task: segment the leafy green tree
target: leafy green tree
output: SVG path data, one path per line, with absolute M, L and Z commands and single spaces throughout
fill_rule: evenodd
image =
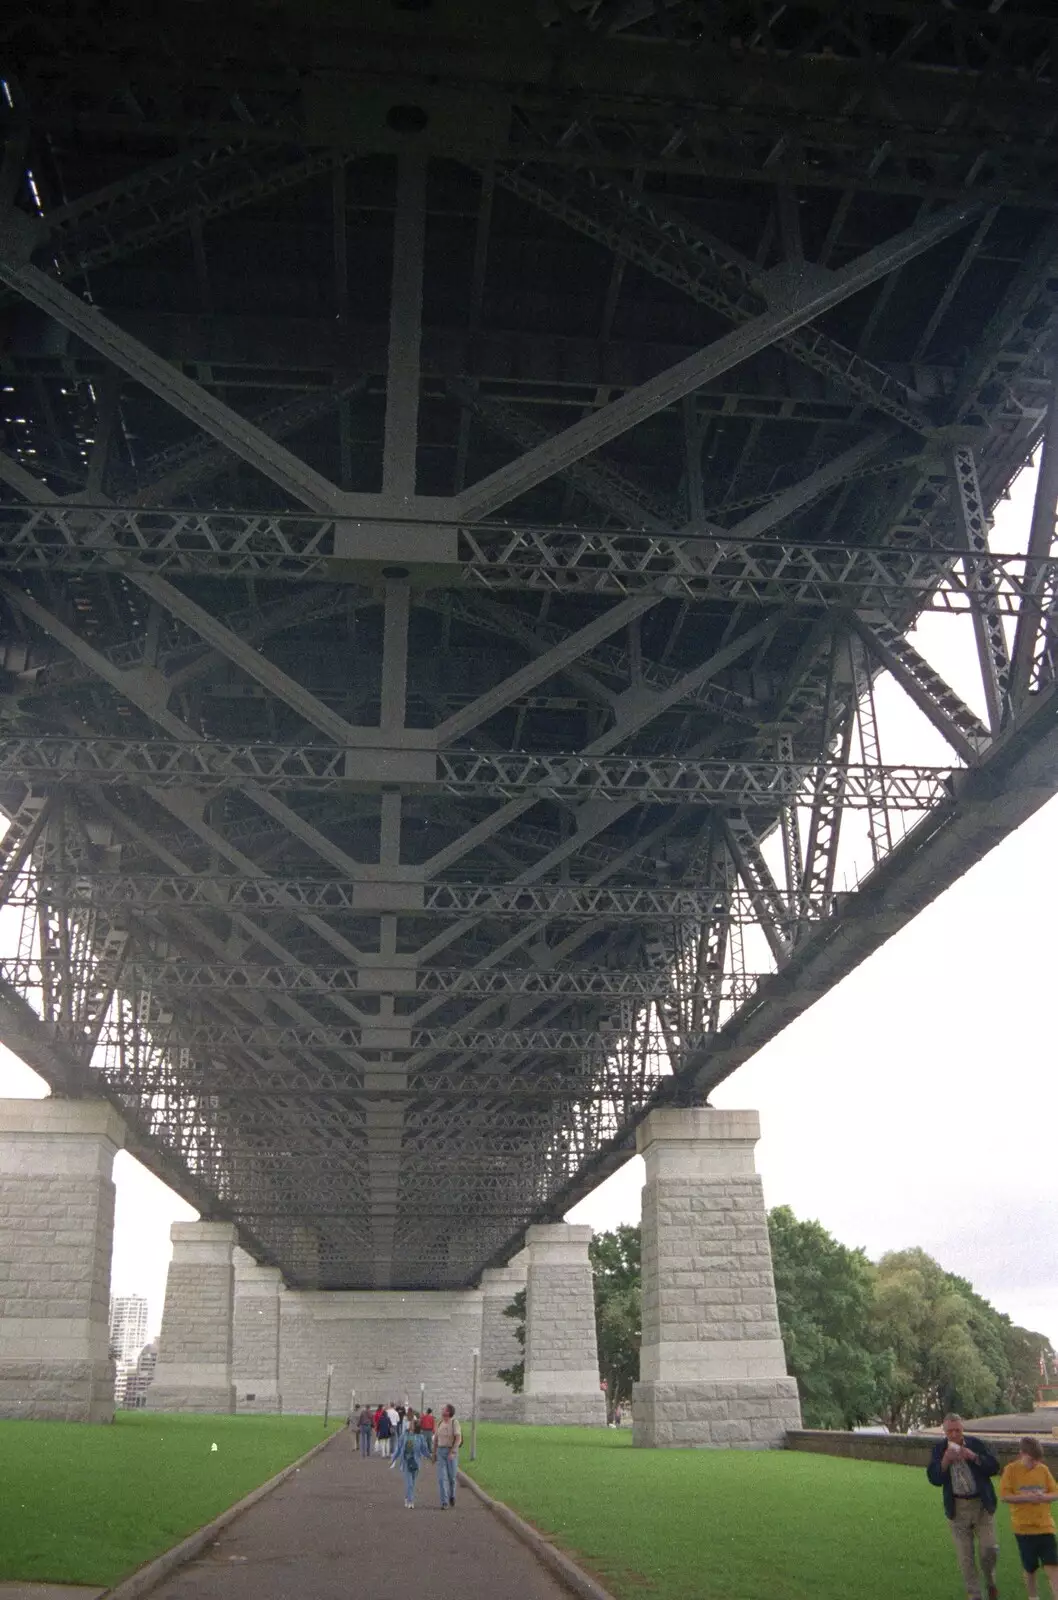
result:
M 800 1221 L 787 1206 L 772 1210 L 768 1219 L 780 1323 L 789 1371 L 798 1380 L 805 1425 L 822 1428 L 849 1428 L 879 1415 L 886 1402 L 890 1361 L 887 1353 L 871 1347 L 871 1317 L 874 1293 L 874 1270 L 863 1251 L 844 1246 L 815 1221 Z
M 980 1354 L 996 1379 L 998 1390 L 995 1403 L 999 1410 L 1013 1412 L 1032 1410 L 1036 1391 L 1041 1382 L 1040 1357 L 1044 1357 L 1049 1371 L 1054 1353 L 1046 1336 L 1020 1327 L 975 1291 L 967 1280 L 949 1273 L 948 1281 L 969 1305 L 971 1332 Z
M 514 1321 L 513 1335 L 524 1352 L 526 1336 L 526 1317 L 527 1291 L 524 1289 L 517 1292 L 509 1305 L 504 1308 L 503 1315 Z M 523 1359 L 509 1367 L 498 1371 L 497 1376 L 516 1394 L 522 1394 L 524 1383 L 524 1353 Z
M 614 1406 L 631 1400 L 633 1383 L 638 1380 L 641 1337 L 641 1231 L 639 1226 L 622 1225 L 615 1230 L 594 1235 L 589 1247 L 593 1278 L 600 1373 L 607 1383 L 607 1406 L 611 1416 Z
M 883 1255 L 876 1268 L 874 1305 L 872 1319 L 875 1349 L 892 1353 L 892 1372 L 884 1420 L 898 1432 L 939 1422 L 947 1411 L 956 1411 L 970 1417 L 988 1412 L 1000 1393 L 1000 1382 L 975 1340 L 975 1332 L 983 1338 L 981 1317 L 954 1280 L 924 1250 L 912 1249 Z

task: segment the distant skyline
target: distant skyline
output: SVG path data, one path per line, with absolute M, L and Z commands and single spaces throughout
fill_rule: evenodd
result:
M 768 1205 L 789 1204 L 799 1217 L 818 1219 L 835 1237 L 876 1257 L 887 1251 L 920 1245 L 1020 1324 L 1058 1341 L 1058 1230 L 1054 1225 L 1053 909 L 1058 902 L 1058 800 L 1053 800 L 715 1091 L 714 1105 L 758 1107 L 763 1124 L 757 1159 Z M 196 1213 L 124 1152 L 116 1161 L 117 1207 L 112 1293 L 146 1293 L 149 1303 L 148 1338 L 160 1325 L 171 1221 L 194 1219 Z M 943 760 L 938 737 L 891 684 L 878 681 L 886 760 Z M 917 632 L 919 647 L 973 705 L 980 703 L 967 621 L 928 618 Z M 568 1214 L 599 1229 L 639 1220 L 642 1166 L 636 1158 Z M 1024 548 L 1034 476 L 1026 471 L 996 518 L 995 547 Z M 34 1095 L 46 1092 L 42 1080 L 0 1048 L 0 1095 Z

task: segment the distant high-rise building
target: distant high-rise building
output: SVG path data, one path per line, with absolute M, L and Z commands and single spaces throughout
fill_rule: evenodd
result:
M 146 1341 L 148 1310 L 148 1300 L 141 1294 L 111 1297 L 109 1348 L 119 1370 L 133 1364 Z
M 157 1358 L 157 1342 L 152 1342 L 142 1349 L 134 1368 L 126 1373 L 123 1397 L 118 1403 L 126 1409 L 141 1409 L 145 1407 L 147 1390 L 153 1377 Z

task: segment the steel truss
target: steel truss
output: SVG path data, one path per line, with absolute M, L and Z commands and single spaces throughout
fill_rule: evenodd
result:
M 0 779 L 25 778 L 35 783 L 168 787 L 211 786 L 250 783 L 264 791 L 348 788 L 364 781 L 358 770 L 376 756 L 398 759 L 403 752 L 351 747 L 335 750 L 322 746 L 242 745 L 59 736 L 0 740 Z M 655 803 L 711 803 L 725 798 L 743 806 L 794 801 L 820 771 L 817 762 L 735 762 L 684 757 L 647 759 L 642 757 L 429 751 L 428 758 L 436 772 L 411 781 L 410 788 L 435 787 L 452 794 L 515 797 L 526 792 L 561 800 L 630 795 Z M 922 810 L 944 798 L 951 792 L 951 769 L 926 766 L 843 765 L 844 805 Z
M 748 895 L 735 889 L 720 896 L 691 886 L 660 887 L 647 885 L 483 883 L 422 883 L 412 874 L 395 881 L 372 879 L 254 878 L 218 874 L 210 877 L 98 872 L 89 877 L 49 877 L 51 888 L 62 892 L 68 904 L 99 908 L 171 911 L 181 909 L 289 913 L 294 909 L 356 915 L 401 907 L 401 915 L 435 917 L 481 914 L 493 919 L 549 918 L 655 922 L 670 918 L 694 921 L 708 917 L 752 923 L 756 916 Z M 36 887 L 24 880 L 4 898 L 11 907 L 35 903 Z
M 1057 787 L 1058 226 L 1053 219 L 1053 26 L 1041 9 L 815 1 L 746 16 L 744 5 L 513 4 L 469 35 L 453 13 L 439 34 L 430 8 L 336 22 L 327 41 L 285 0 L 273 6 L 267 43 L 241 0 L 165 27 L 129 15 L 104 40 L 71 8 L 46 0 L 10 27 L 5 72 L 16 136 L 5 163 L 0 271 L 15 331 L 0 359 L 0 804 L 11 820 L 0 846 L 0 1036 L 64 1094 L 107 1093 L 127 1117 L 131 1147 L 205 1215 L 233 1217 L 248 1248 L 303 1286 L 465 1284 L 622 1162 L 650 1105 L 694 1104 Z M 1043 467 L 1023 554 L 990 550 L 988 513 L 1043 438 Z M 927 611 L 969 640 L 980 692 L 959 695 L 908 636 Z M 904 763 L 875 680 L 887 671 L 950 751 L 930 765 Z M 439 1144 L 458 1155 L 443 1198 L 429 1187 Z M 412 136 L 386 120 L 397 92 L 404 116 L 426 121 Z
M 473 588 L 621 595 L 641 591 L 694 599 L 773 605 L 803 604 L 822 608 L 843 604 L 882 611 L 905 606 L 951 614 L 972 613 L 980 603 L 955 570 L 960 552 L 952 549 L 884 549 L 832 544 L 726 538 L 720 529 L 703 539 L 632 529 L 439 523 L 432 526 L 459 530 L 462 558 L 451 574 L 454 583 Z M 335 519 L 248 512 L 142 511 L 136 508 L 25 507 L 0 505 L 0 569 L 17 572 L 141 570 L 191 576 L 332 580 L 339 560 L 356 560 L 356 536 Z M 1016 616 L 1028 593 L 1051 614 L 1058 606 L 1058 557 L 987 552 L 972 563 L 976 574 L 990 583 L 989 604 L 1001 615 Z

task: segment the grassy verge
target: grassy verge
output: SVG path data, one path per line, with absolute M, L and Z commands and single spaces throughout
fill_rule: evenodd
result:
M 112 1428 L 60 1423 L 0 1422 L 0 1580 L 44 1581 L 108 1585 L 175 1544 L 321 1441 L 324 1436 L 320 1417 L 175 1416 L 120 1412 Z
M 483 1487 L 550 1537 L 622 1600 L 760 1600 L 845 1600 L 852 1594 L 859 1600 L 957 1600 L 964 1594 L 938 1492 L 917 1469 L 790 1452 L 632 1451 L 631 1433 L 571 1428 L 523 1428 L 492 1424 L 479 1428 L 478 1461 L 460 1463 Z M 1024 1593 L 1007 1511 L 1000 1507 L 1000 1590 L 1005 1599 Z

